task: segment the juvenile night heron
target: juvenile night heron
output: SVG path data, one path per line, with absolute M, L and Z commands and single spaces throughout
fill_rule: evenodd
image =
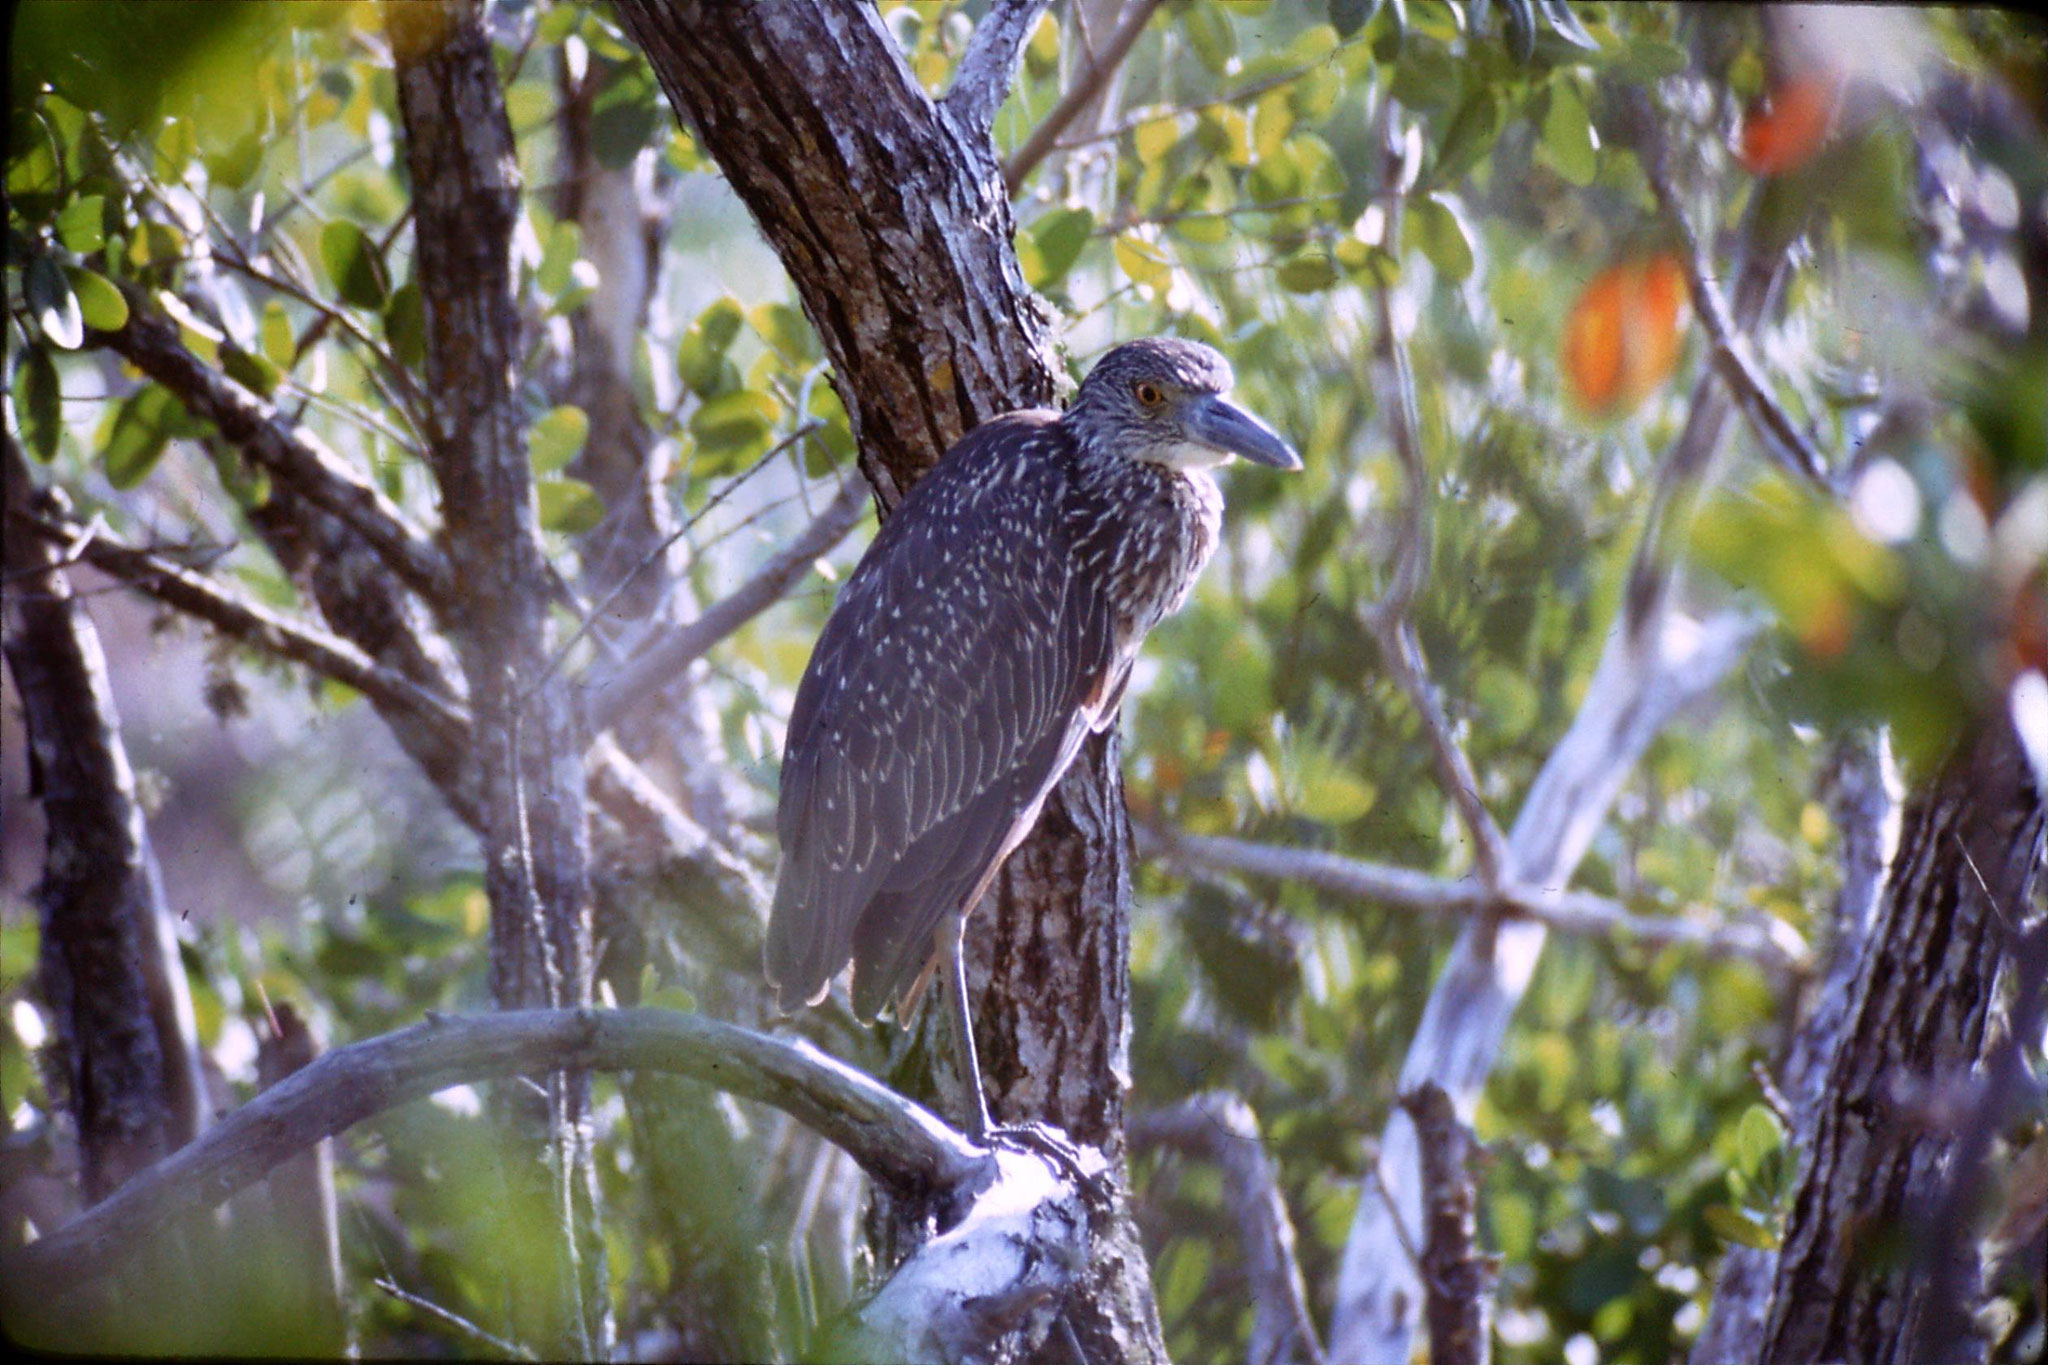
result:
M 799 686 L 788 728 L 778 816 L 782 857 L 764 959 L 784 1009 L 823 999 L 836 972 L 853 960 L 852 1005 L 862 1020 L 913 993 L 934 958 L 943 958 L 952 1024 L 977 1136 L 990 1128 L 974 1054 L 961 947 L 962 925 L 1089 735 L 1112 726 L 1141 638 L 1184 601 L 1217 542 L 1223 502 L 1209 470 L 1235 456 L 1280 469 L 1299 469 L 1297 453 L 1268 426 L 1225 400 L 1233 374 L 1221 354 L 1191 342 L 1147 338 L 1111 350 L 1086 377 L 1068 411 L 1016 411 L 978 426 L 953 446 L 884 523 L 838 600 Z

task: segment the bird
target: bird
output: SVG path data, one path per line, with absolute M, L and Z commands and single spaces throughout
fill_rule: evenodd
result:
M 1089 736 L 1113 726 L 1142 638 L 1184 602 L 1219 541 L 1223 499 L 1211 471 L 1234 457 L 1285 471 L 1302 467 L 1298 453 L 1268 425 L 1228 400 L 1234 373 L 1221 353 L 1195 341 L 1153 337 L 1122 343 L 1096 362 L 1065 411 L 1018 410 L 980 424 L 955 443 L 887 516 L 838 598 L 798 686 L 787 729 L 776 820 L 782 856 L 764 946 L 764 968 L 784 1011 L 821 1002 L 849 960 L 854 1014 L 866 1022 L 894 1003 L 900 1021 L 936 962 L 942 966 L 971 1133 L 993 1131 L 976 1062 L 961 946 L 964 922 Z

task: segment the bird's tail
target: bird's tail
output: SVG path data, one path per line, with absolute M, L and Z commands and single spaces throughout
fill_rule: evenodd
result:
M 828 993 L 833 972 L 826 935 L 816 932 L 820 926 L 808 923 L 807 911 L 786 888 L 786 881 L 779 880 L 764 941 L 763 963 L 766 976 L 776 991 L 779 1009 L 785 1013 L 821 1002 Z

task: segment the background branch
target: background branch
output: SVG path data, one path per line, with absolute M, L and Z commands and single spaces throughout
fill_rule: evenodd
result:
M 173 393 L 193 414 L 210 420 L 250 461 L 288 484 L 357 533 L 394 573 L 438 609 L 446 609 L 454 593 L 452 572 L 446 558 L 425 534 L 409 524 L 393 502 L 306 429 L 289 424 L 273 407 L 241 389 L 183 345 L 176 325 L 136 290 L 127 289 L 129 318 L 120 331 L 93 335 Z
M 1424 1234 L 1421 1268 L 1425 1289 L 1431 1365 L 1484 1365 L 1491 1357 L 1492 1299 L 1498 1280 L 1496 1260 L 1478 1251 L 1476 1222 L 1477 1192 L 1473 1161 L 1478 1152 L 1472 1133 L 1458 1118 L 1450 1098 L 1439 1086 L 1429 1084 L 1402 1097 L 1401 1104 L 1417 1127 L 1422 1155 Z
M 784 597 L 818 559 L 850 531 L 867 504 L 867 487 L 857 476 L 845 479 L 831 503 L 789 544 L 769 559 L 747 582 L 687 624 L 667 631 L 612 675 L 591 680 L 583 689 L 585 715 L 593 733 L 612 727 L 639 702 L 659 691 L 709 650 Z
M 1265 1149 L 1257 1119 L 1247 1102 L 1236 1095 L 1214 1091 L 1192 1096 L 1168 1108 L 1134 1115 L 1129 1135 L 1134 1148 L 1166 1147 L 1214 1164 L 1223 1176 L 1225 1204 L 1240 1234 L 1254 1316 L 1246 1358 L 1250 1365 L 1321 1365 L 1325 1357 L 1307 1306 L 1305 1285 L 1297 1260 L 1295 1231 L 1278 1183 L 1277 1169 Z
M 1031 172 L 1054 150 L 1067 127 L 1093 101 L 1127 56 L 1163 0 L 1139 0 L 1108 39 L 1100 53 L 1076 78 L 1051 111 L 1003 167 L 1003 180 L 1009 194 L 1014 197 Z

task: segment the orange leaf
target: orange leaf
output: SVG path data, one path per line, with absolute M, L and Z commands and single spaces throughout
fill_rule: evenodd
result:
M 1682 346 L 1681 324 L 1688 296 L 1683 270 L 1675 258 L 1666 254 L 1643 260 L 1630 260 L 1608 267 L 1587 284 L 1568 317 L 1563 338 L 1563 368 L 1570 396 L 1584 412 L 1612 417 L 1637 405 L 1672 374 Z
M 1840 81 L 1832 75 L 1810 74 L 1785 81 L 1764 100 L 1747 109 L 1738 136 L 1737 159 L 1749 172 L 1765 176 L 1782 174 L 1806 163 L 1824 142 L 1840 97 Z

